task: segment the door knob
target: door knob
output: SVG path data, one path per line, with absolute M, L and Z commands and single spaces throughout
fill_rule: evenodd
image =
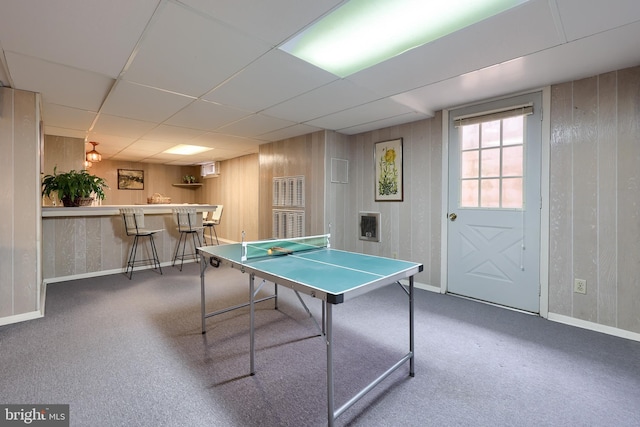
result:
M 449 215 L 449 219 L 452 221 L 455 221 L 457 219 L 457 215 L 456 213 L 452 213 Z

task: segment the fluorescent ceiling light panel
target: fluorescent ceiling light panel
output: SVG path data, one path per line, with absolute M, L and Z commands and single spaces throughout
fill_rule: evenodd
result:
M 282 45 L 280 49 L 336 75 L 340 77 L 344 77 L 471 25 L 523 3 L 528 0 L 351 0 L 346 3 Z
M 200 146 L 180 144 L 169 149 L 164 151 L 163 153 L 171 154 L 186 155 L 191 155 L 200 153 L 212 150 L 214 148 Z

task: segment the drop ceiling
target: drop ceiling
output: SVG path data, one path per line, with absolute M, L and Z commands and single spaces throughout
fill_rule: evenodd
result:
M 640 3 L 636 0 L 531 0 L 511 10 L 342 79 L 279 50 L 278 46 L 341 4 L 338 0 L 178 0 L 22 0 L 4 2 L 0 14 L 0 80 L 4 86 L 42 93 L 45 134 L 83 138 L 97 142 L 104 159 L 183 165 L 227 159 L 258 152 L 258 145 L 326 129 L 350 135 L 427 118 L 442 109 L 581 78 L 640 64 Z M 214 149 L 191 157 L 162 153 L 177 144 L 203 145 Z

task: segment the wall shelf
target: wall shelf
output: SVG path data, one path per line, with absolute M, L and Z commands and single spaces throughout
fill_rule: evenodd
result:
M 204 184 L 200 183 L 192 183 L 190 184 L 181 183 L 177 184 L 171 184 L 176 187 L 187 188 L 193 189 L 201 187 Z

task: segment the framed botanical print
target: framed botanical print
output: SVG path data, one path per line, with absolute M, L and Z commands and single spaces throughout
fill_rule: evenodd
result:
M 403 155 L 402 138 L 377 143 L 374 145 L 375 185 L 375 201 L 403 201 Z

